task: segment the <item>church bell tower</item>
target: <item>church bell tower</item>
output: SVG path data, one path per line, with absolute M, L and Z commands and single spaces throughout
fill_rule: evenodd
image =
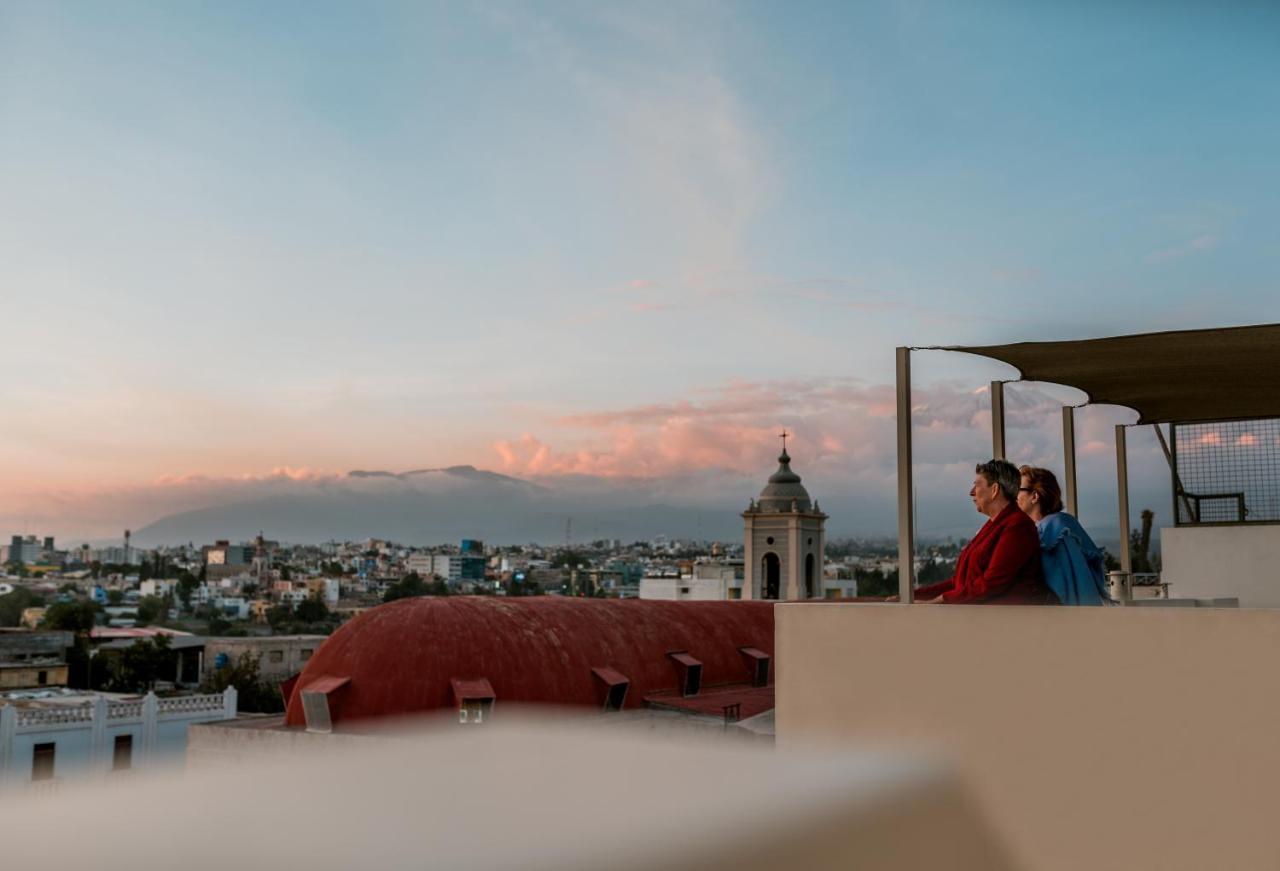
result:
M 759 495 L 743 513 L 745 538 L 743 599 L 792 600 L 824 597 L 823 572 L 826 515 L 810 497 L 799 476 L 791 469 L 785 431 L 781 436 L 783 445 L 778 468 Z

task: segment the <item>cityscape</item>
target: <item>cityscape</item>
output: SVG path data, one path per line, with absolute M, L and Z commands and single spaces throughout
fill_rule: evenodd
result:
M 0 837 L 7 864 L 130 868 L 480 869 L 526 871 L 1254 869 L 1280 866 L 1275 827 L 1280 617 L 1280 165 L 1276 4 L 1070 4 L 717 0 L 185 3 L 7 0 L 0 4 L 0 365 Z

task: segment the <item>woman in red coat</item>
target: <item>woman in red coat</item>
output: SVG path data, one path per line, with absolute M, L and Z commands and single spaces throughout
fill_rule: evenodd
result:
M 1022 480 L 1018 468 L 1007 461 L 995 459 L 977 466 L 970 496 L 977 510 L 990 518 L 961 552 L 953 578 L 915 591 L 916 601 L 931 603 L 1057 604 L 1056 598 L 1044 582 L 1041 560 L 1039 535 L 1035 523 L 1015 504 Z

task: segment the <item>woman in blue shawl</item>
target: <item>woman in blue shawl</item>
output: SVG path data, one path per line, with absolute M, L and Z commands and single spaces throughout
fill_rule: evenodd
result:
M 1102 605 L 1108 603 L 1103 554 L 1077 520 L 1063 509 L 1060 487 L 1052 471 L 1024 465 L 1021 470 L 1021 483 L 1017 501 L 1019 507 L 1036 522 L 1040 537 L 1043 568 L 1046 582 L 1063 605 Z

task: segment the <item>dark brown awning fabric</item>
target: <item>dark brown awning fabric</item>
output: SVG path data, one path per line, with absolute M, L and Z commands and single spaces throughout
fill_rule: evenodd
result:
M 1022 380 L 1050 382 L 1077 388 L 1088 394 L 1091 403 L 1124 405 L 1138 411 L 1141 423 L 1209 421 L 1280 416 L 1280 324 L 1157 333 L 1073 341 L 1027 342 L 1003 345 L 940 348 L 980 355 L 1008 363 L 1019 370 Z

